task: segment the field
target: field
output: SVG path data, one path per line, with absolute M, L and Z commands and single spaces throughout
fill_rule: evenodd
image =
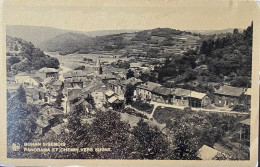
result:
M 85 58 L 91 59 L 95 62 L 97 58 L 99 58 L 101 62 L 105 62 L 109 63 L 118 61 L 119 60 L 127 61 L 131 58 L 122 57 L 118 56 L 116 58 L 111 55 L 95 54 L 79 54 L 75 53 L 67 55 L 59 55 L 58 53 L 54 52 L 44 52 L 45 54 L 58 59 L 61 65 L 68 67 L 72 69 L 81 65 L 87 65 L 87 63 L 82 60 Z

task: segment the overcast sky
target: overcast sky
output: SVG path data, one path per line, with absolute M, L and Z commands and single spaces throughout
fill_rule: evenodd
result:
M 4 2 L 5 19 L 6 25 L 22 25 L 45 26 L 54 27 L 64 29 L 86 31 L 125 29 L 148 29 L 160 27 L 166 27 L 184 30 L 216 30 L 228 28 L 245 28 L 250 25 L 250 24 L 253 19 L 253 12 L 256 5 L 252 2 L 244 2 L 246 1 L 235 2 L 223 0 L 213 1 L 198 1 L 168 0 L 115 0 L 97 0 L 89 1 L 77 0 L 77 2 L 70 0 L 56 0 L 54 4 L 52 0 L 36 1 L 31 0 L 31 2 L 21 0 L 17 1 L 9 0 Z

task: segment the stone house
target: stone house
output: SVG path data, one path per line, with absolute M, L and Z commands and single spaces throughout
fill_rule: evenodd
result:
M 223 85 L 216 91 L 215 92 L 215 96 L 214 103 L 216 106 L 223 107 L 231 107 L 242 103 L 242 99 L 241 95 L 245 92 L 245 90 L 244 88 L 228 86 L 227 85 Z

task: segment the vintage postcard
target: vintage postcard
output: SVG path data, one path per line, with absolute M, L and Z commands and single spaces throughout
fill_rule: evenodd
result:
M 1 4 L 1 31 L 1 75 L 0 160 L 0 165 L 17 165 L 28 166 L 49 165 L 138 166 L 257 166 L 258 146 L 259 92 L 259 49 L 260 43 L 259 2 L 247 1 L 166 0 L 162 1 L 154 0 L 132 1 L 114 0 L 105 1 L 75 0 L 36 1 L 30 0 L 3 0 Z

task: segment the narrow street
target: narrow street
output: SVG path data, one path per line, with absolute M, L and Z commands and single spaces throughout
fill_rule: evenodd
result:
M 241 112 L 231 111 L 231 109 L 229 108 L 220 108 L 212 109 L 196 108 L 192 107 L 191 110 L 198 111 L 210 112 L 221 113 L 233 114 L 244 115 L 249 115 L 249 113 L 243 112 L 245 113 Z M 168 104 L 166 104 L 155 102 L 154 103 L 153 101 L 149 103 L 154 105 L 154 108 L 149 118 L 153 118 L 154 111 L 155 111 L 158 106 L 162 107 L 166 107 L 173 108 L 182 109 L 182 110 L 187 106 L 183 106 Z

